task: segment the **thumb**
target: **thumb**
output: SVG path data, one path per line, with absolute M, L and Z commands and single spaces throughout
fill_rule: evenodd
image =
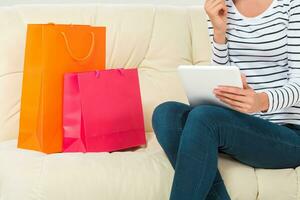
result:
M 222 8 L 219 12 L 220 16 L 225 17 L 227 16 L 227 8 L 225 4 L 224 4 Z
M 250 87 L 247 82 L 247 78 L 246 77 L 242 72 L 241 76 L 244 90 L 245 89 L 249 89 Z
M 223 8 L 225 17 L 226 15 L 227 17 L 228 11 L 227 7 L 224 2 L 224 7 Z

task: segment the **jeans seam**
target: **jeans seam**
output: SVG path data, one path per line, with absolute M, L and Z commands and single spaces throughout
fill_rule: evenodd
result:
M 213 186 L 214 186 L 224 183 L 224 181 L 222 180 L 218 181 L 220 182 L 213 183 L 212 187 Z
M 195 188 L 194 192 L 195 190 L 194 195 L 198 194 L 197 193 L 197 192 L 199 189 L 203 181 L 203 179 L 200 180 L 200 181 Z M 201 124 L 206 127 L 208 130 L 212 131 L 212 129 L 208 126 L 203 123 Z M 211 138 L 210 134 L 209 137 L 211 141 L 211 142 L 215 144 L 216 142 L 212 139 L 214 138 Z M 204 161 L 205 160 L 207 160 L 207 158 L 208 154 L 206 152 L 205 157 Z M 196 158 L 188 154 L 190 156 L 195 159 L 198 160 L 198 158 Z M 182 153 L 186 154 L 188 153 L 183 152 Z
M 225 124 L 224 126 L 223 124 L 223 127 L 234 128 L 236 129 L 245 131 L 245 130 L 252 135 L 258 136 L 262 138 L 271 140 L 275 142 L 279 142 L 279 143 L 287 145 L 293 147 L 300 148 L 300 144 L 299 146 L 288 143 L 281 140 L 273 139 L 275 138 L 266 137 L 262 135 L 258 134 L 254 134 L 250 131 L 249 131 L 246 129 L 242 129 L 241 127 L 233 125 L 229 125 L 231 126 Z M 206 128 L 214 131 L 216 130 L 214 130 L 205 124 L 203 122 L 202 125 L 206 127 Z M 217 124 L 216 126 L 218 126 Z M 211 139 L 211 136 L 210 137 Z
M 266 137 L 262 135 L 258 134 L 253 134 L 252 132 L 248 131 L 246 132 L 248 132 L 252 135 L 257 135 L 262 138 L 267 139 L 269 139 L 273 141 L 281 143 L 281 144 L 285 144 L 292 147 L 300 148 L 300 144 L 299 146 L 288 143 L 281 140 L 277 140 L 273 138 Z M 214 130 L 214 127 L 218 127 L 219 125 L 217 122 L 216 124 L 214 120 L 213 120 L 209 122 L 213 124 L 213 126 L 211 127 L 208 126 L 204 123 L 202 123 L 202 125 L 211 130 L 215 131 L 217 130 Z M 232 128 L 236 128 L 240 130 L 247 130 L 248 128 L 249 127 L 245 127 L 245 129 L 240 128 L 239 126 L 235 126 L 234 124 L 229 125 L 225 124 L 223 124 L 223 128 L 225 125 L 225 127 Z M 273 123 L 268 121 L 268 122 L 273 124 Z M 264 120 L 263 118 L 262 120 Z
M 180 154 L 183 154 L 188 156 L 198 161 L 202 161 L 200 159 L 195 157 L 188 153 L 184 152 L 180 152 Z M 205 157 L 207 157 L 207 154 L 205 154 Z
M 203 176 L 201 180 L 200 178 L 200 181 L 197 185 L 194 190 L 194 196 L 193 197 L 195 197 L 195 196 L 197 193 L 197 192 L 199 189 L 203 181 Z M 205 159 L 203 160 L 207 160 L 207 154 L 208 156 L 207 152 L 205 155 Z M 203 174 L 204 170 L 204 168 L 202 171 Z
M 214 197 L 217 197 L 217 199 L 221 199 L 219 195 L 217 194 L 219 193 L 214 192 L 212 193 Z
M 280 143 L 281 144 L 287 145 L 291 147 L 300 148 L 300 144 L 299 146 L 295 145 L 285 142 L 284 141 L 269 137 L 265 137 L 264 135 L 256 134 L 255 134 L 252 132 L 247 130 L 247 129 L 242 129 L 241 127 L 233 125 L 234 126 L 223 125 L 223 127 L 233 128 L 234 127 L 236 129 L 245 131 L 246 130 L 246 131 L 248 134 L 257 136 L 262 138 L 265 139 L 271 140 L 271 141 Z
M 222 179 L 221 181 L 214 184 L 211 186 L 216 186 L 220 184 L 223 184 L 224 183 Z M 217 192 L 213 192 L 213 194 L 218 198 L 216 199 L 221 199 L 218 193 Z M 226 188 L 226 187 L 225 186 L 225 188 Z

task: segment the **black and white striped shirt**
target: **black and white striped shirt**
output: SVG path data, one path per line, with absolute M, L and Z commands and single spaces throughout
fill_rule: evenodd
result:
M 212 43 L 212 63 L 222 65 L 231 65 L 238 66 L 242 72 L 246 75 L 248 84 L 256 91 L 261 92 L 266 92 L 269 99 L 269 110 L 265 113 L 257 113 L 254 115 L 278 124 L 284 124 L 288 123 L 300 125 L 300 0 L 274 0 L 268 9 L 258 16 L 253 18 L 246 17 L 239 13 L 232 0 L 225 0 L 228 9 L 227 32 L 226 34 L 227 40 L 226 44 L 219 44 L 213 41 L 213 27 L 208 19 L 209 32 Z

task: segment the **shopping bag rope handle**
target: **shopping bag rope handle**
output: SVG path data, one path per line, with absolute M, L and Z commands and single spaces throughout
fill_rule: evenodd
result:
M 82 58 L 76 57 L 72 52 L 71 47 L 70 49 L 70 44 L 65 32 L 61 32 L 61 34 L 64 38 L 66 45 L 67 50 L 70 55 L 74 60 L 79 61 L 86 61 L 92 54 L 94 50 L 95 46 L 95 35 L 92 31 L 90 34 L 92 38 L 92 41 L 90 49 L 87 56 L 86 56 Z

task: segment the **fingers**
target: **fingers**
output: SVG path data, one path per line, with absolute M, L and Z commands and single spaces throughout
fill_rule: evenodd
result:
M 218 0 L 216 0 L 216 1 L 212 3 L 209 9 L 210 12 L 215 14 L 219 14 L 217 13 L 221 10 L 224 10 L 228 8 L 226 7 L 225 3 L 222 2 Z
M 219 2 L 224 3 L 225 6 L 225 0 L 206 0 L 205 4 L 207 5 L 211 5 L 216 2 L 218 3 Z
M 214 13 L 218 13 L 218 11 L 222 9 L 226 10 L 227 13 L 227 8 L 224 0 L 207 0 L 205 4 L 205 8 L 206 12 L 213 14 Z
M 249 109 L 250 109 L 249 105 L 245 103 L 239 102 L 225 97 L 221 97 L 217 95 L 217 98 L 222 102 L 226 104 L 231 108 L 237 111 L 244 113 L 251 113 Z
M 233 99 L 228 98 L 221 96 L 217 95 L 217 98 L 224 103 L 232 107 L 236 107 L 240 108 L 240 109 L 244 107 L 244 103 L 237 101 Z
M 236 87 L 224 86 L 220 86 L 214 91 L 218 91 L 224 93 L 229 93 L 237 95 L 243 96 L 247 95 L 247 91 L 243 89 Z
M 247 78 L 246 77 L 242 72 L 241 76 L 244 90 L 245 89 L 246 89 L 250 88 L 247 82 Z
M 240 88 L 234 87 L 229 87 L 225 86 L 227 87 L 218 87 L 222 89 L 215 89 L 214 92 L 217 98 L 222 102 L 226 104 L 233 109 L 243 113 L 250 113 L 251 105 L 251 99 L 246 91 L 246 90 Z
M 224 93 L 217 91 L 215 93 L 218 98 L 220 97 L 221 98 L 227 98 L 235 101 L 242 102 L 247 102 L 247 98 L 244 96 L 237 95 L 229 93 Z
M 217 0 L 206 0 L 205 3 L 205 5 L 210 5 L 215 1 Z
M 223 11 L 222 15 L 226 14 L 225 13 L 225 9 L 227 13 L 227 9 L 226 5 L 224 5 L 220 3 L 218 4 L 213 8 L 212 7 L 212 11 L 213 13 L 217 13 L 217 14 L 221 11 Z
M 228 14 L 228 9 L 225 3 L 224 4 L 224 10 L 223 8 L 224 12 L 224 15 L 227 16 Z
M 241 88 L 229 86 L 220 86 L 215 89 L 214 88 L 214 93 L 218 99 L 222 102 L 226 104 L 233 109 L 243 113 L 249 113 L 249 114 L 254 112 L 259 111 L 259 107 L 257 105 L 257 96 L 254 90 L 249 87 L 245 79 L 245 75 L 241 75 L 243 80 L 244 87 L 248 87 L 246 88 Z
M 225 2 L 225 0 L 206 0 L 205 6 L 204 7 L 207 14 L 213 26 L 215 32 L 216 29 L 220 34 L 224 33 L 224 38 L 227 27 L 227 8 Z
M 217 6 L 221 5 L 221 9 L 222 7 L 226 7 L 225 2 L 221 0 L 217 0 L 213 2 L 212 5 L 212 9 L 217 7 Z

